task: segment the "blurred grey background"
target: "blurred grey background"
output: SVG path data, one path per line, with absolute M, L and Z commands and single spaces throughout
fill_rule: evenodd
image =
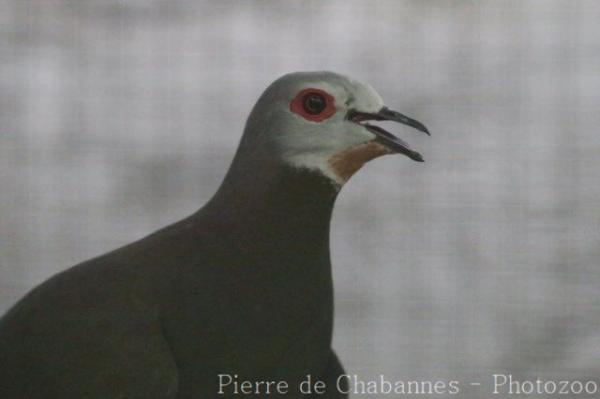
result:
M 195 211 L 214 193 L 226 171 L 243 129 L 245 118 L 261 91 L 279 75 L 296 70 L 334 70 L 371 83 L 390 106 L 424 122 L 434 134 L 431 139 L 396 128 L 428 161 L 422 165 L 401 157 L 388 157 L 371 162 L 345 186 L 337 203 L 331 232 L 337 307 L 334 344 L 348 372 L 367 379 L 383 374 L 390 379 L 458 379 L 463 383 L 460 397 L 479 398 L 490 392 L 491 373 L 511 372 L 515 378 L 593 378 L 600 383 L 600 43 L 600 3 L 593 1 L 348 1 L 0 0 L 0 313 L 32 287 L 60 270 L 136 239 Z M 482 387 L 464 386 L 469 382 L 482 382 Z

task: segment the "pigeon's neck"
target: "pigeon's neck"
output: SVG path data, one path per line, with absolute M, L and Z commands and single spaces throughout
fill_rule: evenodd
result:
M 270 163 L 264 162 L 254 165 L 238 165 L 235 161 L 219 189 L 207 207 L 219 213 L 220 217 L 236 223 L 250 223 L 256 228 L 264 227 L 273 231 L 297 229 L 323 230 L 327 235 L 334 203 L 339 189 L 329 178 L 316 171 L 295 167 L 280 163 Z
M 292 349 L 299 338 L 310 348 L 321 348 L 326 352 L 330 346 L 333 320 L 333 286 L 329 247 L 329 226 L 334 203 L 338 190 L 326 177 L 312 171 L 281 165 L 253 164 L 246 162 L 237 164 L 235 160 L 222 185 L 211 201 L 197 215 L 202 236 L 199 240 L 211 255 L 207 264 L 217 266 L 219 286 L 235 288 L 235 295 L 229 295 L 221 301 L 230 301 L 245 324 L 241 331 L 254 331 L 258 342 L 264 341 L 266 348 L 279 348 L 271 341 L 265 341 L 265 337 L 274 337 L 284 350 Z M 242 351 L 253 351 L 252 347 L 244 347 Z M 186 276 L 193 282 L 193 272 Z M 255 333 L 268 330 L 268 334 Z M 244 332 L 243 343 L 247 340 Z M 201 276 L 204 282 L 206 273 Z

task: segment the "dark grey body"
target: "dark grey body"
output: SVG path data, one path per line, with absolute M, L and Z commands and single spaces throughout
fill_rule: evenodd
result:
M 197 398 L 230 397 L 217 394 L 217 374 L 238 374 L 240 379 L 287 380 L 290 384 L 290 397 L 300 397 L 296 385 L 307 375 L 328 381 L 328 393 L 319 397 L 346 397 L 335 390 L 335 379 L 344 372 L 331 348 L 333 313 L 333 294 L 329 250 L 329 222 L 337 191 L 327 179 L 319 174 L 278 165 L 249 165 L 245 163 L 246 170 L 231 171 L 216 196 L 198 213 L 132 244 L 74 267 L 52 278 L 33 290 L 0 320 L 0 397 L 4 399 L 68 398 Z

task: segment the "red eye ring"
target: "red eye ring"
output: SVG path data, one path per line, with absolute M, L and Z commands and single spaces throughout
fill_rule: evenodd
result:
M 290 104 L 290 110 L 295 113 L 310 121 L 316 122 L 320 122 L 332 116 L 336 112 L 334 98 L 326 92 L 322 90 L 313 88 L 308 88 L 299 92 Z M 311 107 L 310 103 L 316 104 L 323 99 L 325 103 L 323 109 Z

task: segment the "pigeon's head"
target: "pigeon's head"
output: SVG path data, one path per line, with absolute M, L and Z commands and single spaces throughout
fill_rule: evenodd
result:
M 422 156 L 410 148 L 406 142 L 376 125 L 371 121 L 395 121 L 428 133 L 424 125 L 384 106 L 382 99 L 371 86 L 339 74 L 328 72 L 302 72 L 284 75 L 265 90 L 252 111 L 242 143 L 245 150 L 257 155 L 272 157 L 294 167 L 316 170 L 340 185 L 349 179 L 364 163 L 381 155 L 396 153 L 403 154 L 416 161 L 423 162 Z

